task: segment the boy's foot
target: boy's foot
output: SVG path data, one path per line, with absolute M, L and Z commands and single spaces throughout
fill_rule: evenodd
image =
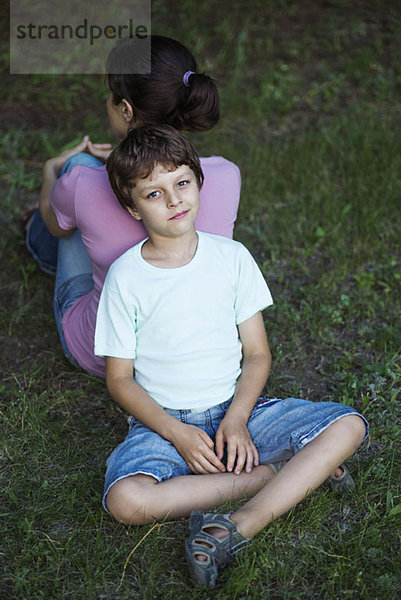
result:
M 185 552 L 188 566 L 192 581 L 200 586 L 211 587 L 215 585 L 219 573 L 227 564 L 232 557 L 250 543 L 251 539 L 245 539 L 237 529 L 235 524 L 230 519 L 228 514 L 203 513 L 199 511 L 192 511 L 189 522 L 190 534 L 185 543 Z

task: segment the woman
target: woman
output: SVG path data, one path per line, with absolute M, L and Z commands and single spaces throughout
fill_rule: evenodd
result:
M 56 321 L 65 354 L 72 363 L 95 375 L 105 377 L 104 359 L 94 356 L 93 343 L 98 303 L 104 279 L 111 263 L 129 248 L 143 240 L 147 234 L 141 223 L 133 220 L 119 204 L 110 186 L 104 163 L 111 151 L 109 144 L 93 144 L 86 135 L 80 144 L 45 163 L 39 206 L 41 211 L 35 211 L 27 230 L 27 246 L 44 271 L 56 273 L 54 305 Z M 129 130 L 145 123 L 167 124 L 181 130 L 206 131 L 213 127 L 219 120 L 219 104 L 217 88 L 211 78 L 197 72 L 197 65 L 191 53 L 179 42 L 160 36 L 151 36 L 151 75 L 115 74 L 125 62 L 130 51 L 130 41 L 126 40 L 115 47 L 108 58 L 106 85 L 108 90 L 107 111 L 111 127 L 118 138 L 123 139 Z M 238 167 L 222 157 L 212 156 L 200 160 L 205 179 L 201 192 L 201 207 L 196 222 L 197 230 L 232 237 L 239 201 L 240 176 Z

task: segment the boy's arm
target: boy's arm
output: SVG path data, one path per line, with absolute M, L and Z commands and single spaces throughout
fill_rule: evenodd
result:
M 106 381 L 111 395 L 128 413 L 133 415 L 136 419 L 172 443 L 194 473 L 214 473 L 225 471 L 225 467 L 214 451 L 214 444 L 210 437 L 202 430 L 197 427 L 180 422 L 168 413 L 156 402 L 145 391 L 133 378 L 133 367 L 132 360 L 106 357 Z
M 216 434 L 216 454 L 221 460 L 224 452 L 224 444 L 227 444 L 227 471 L 232 471 L 235 463 L 235 473 L 239 474 L 244 467 L 247 472 L 251 471 L 253 466 L 259 465 L 259 458 L 257 450 L 251 439 L 247 426 L 248 419 L 265 384 L 269 374 L 271 365 L 271 355 L 267 340 L 262 314 L 260 311 L 242 323 L 238 326 L 240 338 L 242 343 L 243 358 L 241 375 L 238 379 L 234 398 Z

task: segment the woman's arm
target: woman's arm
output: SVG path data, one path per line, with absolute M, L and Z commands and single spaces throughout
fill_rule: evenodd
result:
M 97 156 L 109 152 L 110 144 L 92 144 L 88 136 L 84 136 L 80 144 L 61 153 L 56 157 L 50 159 L 45 162 L 43 169 L 42 185 L 39 200 L 39 207 L 42 218 L 48 229 L 55 237 L 64 237 L 70 235 L 75 229 L 66 230 L 61 228 L 58 223 L 57 218 L 50 204 L 50 193 L 59 176 L 61 170 L 67 160 L 72 156 L 78 153 L 86 151 Z
M 216 454 L 221 460 L 224 452 L 224 445 L 227 444 L 227 470 L 232 472 L 235 463 L 235 473 L 239 474 L 244 467 L 247 472 L 251 471 L 253 466 L 257 466 L 259 462 L 258 452 L 250 436 L 247 426 L 248 419 L 267 380 L 271 365 L 271 355 L 267 340 L 262 314 L 260 311 L 242 323 L 238 326 L 240 338 L 242 343 L 243 359 L 241 375 L 238 379 L 234 398 L 216 434 Z
M 63 230 L 58 224 L 57 218 L 50 205 L 50 193 L 53 186 L 57 180 L 62 165 L 59 167 L 55 159 L 51 159 L 46 161 L 43 168 L 42 185 L 39 200 L 39 207 L 42 218 L 48 230 L 56 237 L 64 237 L 69 235 L 75 230 Z
M 172 443 L 194 473 L 215 473 L 226 470 L 214 452 L 214 444 L 210 437 L 202 430 L 194 426 L 182 423 L 173 417 L 148 395 L 146 391 L 133 379 L 133 365 L 132 360 L 106 357 L 106 380 L 109 391 L 114 400 L 126 411 L 131 414 L 139 421 Z

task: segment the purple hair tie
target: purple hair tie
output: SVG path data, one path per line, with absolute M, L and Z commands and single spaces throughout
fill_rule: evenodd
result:
M 191 87 L 189 85 L 189 77 L 192 75 L 196 74 L 195 72 L 191 71 L 187 71 L 183 76 L 182 80 L 184 85 L 187 87 Z

